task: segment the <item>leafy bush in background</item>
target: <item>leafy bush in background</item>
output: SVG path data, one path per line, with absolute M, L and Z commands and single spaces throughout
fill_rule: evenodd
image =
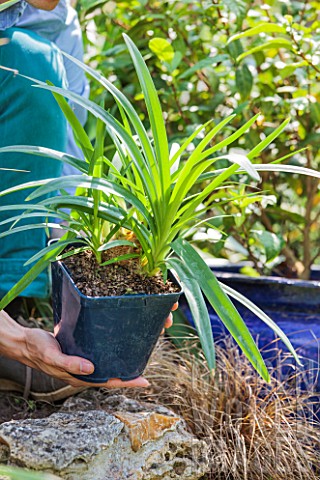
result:
M 121 36 L 124 31 L 133 39 L 146 58 L 166 113 L 166 124 L 171 144 L 188 136 L 197 126 L 210 120 L 216 123 L 231 113 L 238 113 L 230 128 L 230 133 L 240 127 L 254 114 L 261 112 L 256 127 L 229 148 L 248 151 L 290 115 L 291 121 L 287 128 L 273 143 L 271 149 L 261 155 L 259 162 L 267 163 L 296 151 L 287 161 L 296 165 L 318 168 L 320 137 L 319 73 L 320 69 L 320 56 L 317 52 L 320 40 L 320 24 L 318 18 L 319 2 L 278 2 L 270 0 L 266 2 L 234 0 L 216 1 L 116 1 L 79 0 L 78 5 L 86 40 L 86 57 L 90 65 L 100 69 L 104 75 L 112 79 L 123 92 L 141 105 L 140 117 L 145 122 L 146 113 L 142 95 L 128 55 L 123 46 Z M 204 227 L 199 245 L 213 255 L 228 257 L 233 260 L 250 259 L 259 273 L 274 269 L 283 275 L 309 278 L 311 264 L 319 260 L 318 236 L 320 211 L 320 198 L 317 180 L 276 173 L 263 175 L 259 194 L 244 184 L 233 183 L 235 201 L 221 205 L 224 191 L 217 192 L 218 210 L 223 216 L 212 228 Z M 99 87 L 92 87 L 92 97 L 115 113 L 114 100 Z M 94 135 L 94 121 L 88 123 L 89 134 Z M 251 193 L 251 199 L 240 200 L 243 193 Z M 217 235 L 216 228 L 224 232 Z M 114 147 L 107 145 L 107 151 Z

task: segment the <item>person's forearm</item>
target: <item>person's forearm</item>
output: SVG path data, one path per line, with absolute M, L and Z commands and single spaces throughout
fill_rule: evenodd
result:
M 59 0 L 27 0 L 27 3 L 36 8 L 44 10 L 52 10 L 56 7 L 59 2 Z
M 62 353 L 59 345 L 52 334 L 44 330 L 33 328 L 26 328 L 21 326 L 12 320 L 6 312 L 0 310 L 0 356 L 4 356 L 18 361 L 30 367 L 41 371 L 48 375 L 59 379 L 76 387 L 91 386 L 95 385 L 75 378 L 69 374 L 82 375 L 93 373 L 95 367 L 91 362 L 84 358 L 66 355 Z M 123 381 L 119 379 L 111 379 L 104 383 L 97 386 L 109 388 L 136 387 L 145 387 L 149 385 L 146 379 L 139 377 L 133 380 Z
M 0 314 L 0 354 L 16 360 L 21 360 L 25 355 L 24 351 L 26 347 L 25 338 L 25 328 L 21 326 L 10 318 L 3 310 Z
M 85 358 L 63 354 L 59 344 L 52 334 L 44 330 L 35 328 L 26 328 L 21 326 L 17 323 L 4 311 L 0 311 L 0 356 L 5 356 L 21 362 L 30 367 L 41 371 L 48 375 L 59 379 L 76 387 L 83 386 L 95 386 L 94 384 L 77 379 L 70 375 L 87 375 L 93 373 L 95 367 L 90 361 Z M 112 388 L 133 387 L 145 387 L 149 385 L 147 380 L 141 377 L 135 379 L 126 381 L 118 379 L 110 379 L 105 383 L 96 385 L 100 387 Z M 171 312 L 165 323 L 165 328 L 169 328 L 172 324 L 172 316 Z M 173 305 L 172 310 L 179 308 L 177 303 Z

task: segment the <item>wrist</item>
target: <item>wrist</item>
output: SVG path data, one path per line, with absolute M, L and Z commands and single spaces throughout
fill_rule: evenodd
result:
M 27 349 L 26 344 L 26 339 L 27 329 L 16 322 L 4 311 L 0 311 L 0 354 L 12 359 L 16 360 L 21 361 L 25 358 Z

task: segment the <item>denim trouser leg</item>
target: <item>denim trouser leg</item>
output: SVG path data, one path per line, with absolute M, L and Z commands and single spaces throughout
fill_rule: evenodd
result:
M 49 147 L 61 151 L 65 150 L 67 139 L 67 131 L 65 119 L 51 93 L 32 86 L 32 82 L 8 71 L 0 70 L 0 147 L 12 145 L 32 145 Z M 0 33 L 0 38 L 7 38 L 9 42 L 0 47 L 0 65 L 18 70 L 22 74 L 44 81 L 49 80 L 57 86 L 65 85 L 65 72 L 62 59 L 58 49 L 50 42 L 30 31 L 16 28 L 12 28 Z M 29 269 L 23 265 L 29 258 L 46 245 L 46 238 L 44 230 L 34 229 L 11 235 L 0 239 L 0 299 Z M 28 173 L 0 171 L 0 190 L 22 183 L 45 178 L 60 177 L 62 166 L 61 162 L 40 157 L 17 153 L 0 154 L 0 168 L 13 168 L 30 171 Z M 23 292 L 24 296 L 46 297 L 49 293 L 48 273 L 44 272 Z M 23 203 L 30 190 L 26 190 L 0 198 L 0 206 Z M 0 223 L 17 212 L 0 211 Z M 42 219 L 36 218 L 33 223 L 40 223 Z M 7 226 L 0 226 L 1 233 Z

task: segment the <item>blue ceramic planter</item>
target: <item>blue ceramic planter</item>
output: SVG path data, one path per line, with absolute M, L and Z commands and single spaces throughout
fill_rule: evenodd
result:
M 129 295 L 114 297 L 88 297 L 82 294 L 76 286 L 70 276 L 66 267 L 60 262 L 54 262 L 52 266 L 53 304 L 55 330 L 55 337 L 59 342 L 64 353 L 83 357 L 92 361 L 95 366 L 95 372 L 88 376 L 76 376 L 91 383 L 103 383 L 112 378 L 119 378 L 123 380 L 131 380 L 141 375 L 160 335 L 161 331 L 174 303 L 179 300 L 181 292 L 164 294 L 146 295 Z M 170 279 L 181 288 L 175 277 L 171 274 Z
M 212 266 L 212 269 L 220 281 L 246 296 L 268 314 L 288 336 L 299 355 L 303 357 L 304 368 L 297 367 L 300 373 L 298 388 L 306 389 L 316 393 L 320 392 L 320 269 L 313 269 L 311 281 L 303 281 L 270 276 L 254 278 L 239 274 L 239 266 L 227 265 L 222 267 Z M 287 353 L 287 348 L 275 336 L 272 330 L 250 311 L 234 300 L 236 306 L 253 336 L 256 340 L 266 362 L 271 368 L 278 368 L 281 363 L 281 375 L 287 378 L 295 374 L 292 366 L 292 360 L 284 363 L 283 359 Z M 208 305 L 214 337 L 216 338 L 227 333 L 225 328 L 213 309 Z M 190 313 L 185 304 L 184 309 L 188 318 L 192 321 Z M 284 352 L 279 358 L 279 350 Z

